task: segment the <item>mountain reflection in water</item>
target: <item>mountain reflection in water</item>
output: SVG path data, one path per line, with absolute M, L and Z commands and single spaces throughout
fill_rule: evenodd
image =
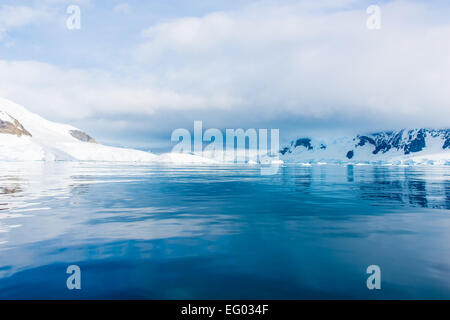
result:
M 292 299 L 315 298 L 450 298 L 450 167 L 351 166 L 310 166 L 284 165 L 275 176 L 261 176 L 258 166 L 183 166 L 63 162 L 47 163 L 43 162 L 15 163 L 0 163 L 0 298 L 61 298 L 65 299 L 92 298 L 206 299 L 211 298 L 287 298 Z M 380 265 L 382 272 L 382 291 L 369 291 L 366 287 L 366 267 L 372 264 Z M 66 267 L 71 264 L 79 265 L 82 270 L 82 291 L 71 291 L 66 288 Z

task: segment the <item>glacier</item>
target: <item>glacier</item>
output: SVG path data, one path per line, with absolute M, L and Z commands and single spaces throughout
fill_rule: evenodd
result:
M 123 162 L 145 162 L 185 164 L 211 164 L 232 163 L 235 155 L 206 151 L 201 154 L 189 153 L 167 153 L 159 155 L 138 150 L 102 145 L 86 133 L 73 126 L 50 121 L 7 99 L 0 98 L 0 161 L 90 161 Z M 279 151 L 278 159 L 259 154 L 258 150 L 247 150 L 249 158 L 246 164 L 253 165 L 260 163 L 294 163 L 302 165 L 347 164 L 437 165 L 450 165 L 450 129 L 408 129 L 334 138 L 318 139 L 311 137 L 297 137 Z
M 173 153 L 158 155 L 138 150 L 108 146 L 97 143 L 93 138 L 74 126 L 49 121 L 38 115 L 29 111 L 24 107 L 6 99 L 0 97 L 0 161 L 96 161 L 119 162 L 146 162 L 169 163 L 215 163 L 214 160 L 191 154 L 179 154 Z
M 287 162 L 305 164 L 345 163 L 358 164 L 428 165 L 450 165 L 450 129 L 440 129 L 417 128 L 413 129 L 403 129 L 396 131 L 389 131 L 366 134 L 360 134 L 353 137 L 347 136 L 328 139 L 315 139 L 311 137 L 298 137 L 280 150 L 282 161 Z

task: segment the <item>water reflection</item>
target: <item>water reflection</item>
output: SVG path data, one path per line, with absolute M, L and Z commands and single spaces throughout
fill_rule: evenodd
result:
M 354 166 L 352 165 L 348 165 L 347 168 L 347 182 L 354 182 Z
M 87 280 L 95 289 L 87 290 L 75 297 L 201 298 L 325 298 L 370 297 L 360 284 L 359 274 L 364 266 L 378 262 L 391 271 L 387 276 L 391 284 L 382 297 L 410 297 L 407 277 L 411 277 L 426 290 L 410 291 L 425 297 L 450 297 L 450 254 L 448 230 L 450 226 L 450 192 L 449 169 L 445 167 L 348 166 L 306 166 L 284 165 L 276 176 L 259 176 L 259 168 L 246 166 L 198 166 L 194 167 L 63 162 L 55 163 L 0 163 L 0 297 L 76 298 L 59 285 L 65 283 L 65 264 L 78 263 L 87 270 Z M 117 279 L 116 284 L 102 286 L 101 282 L 108 277 Z M 32 289 L 46 282 L 47 290 Z
M 367 179 L 367 176 L 360 176 L 356 182 L 361 192 L 361 198 L 373 201 L 374 205 L 383 205 L 387 204 L 391 201 L 402 205 L 427 208 L 435 208 L 450 209 L 449 205 L 448 168 L 405 167 L 384 168 L 374 167 L 367 170 L 371 171 L 372 179 Z
M 450 209 L 450 182 L 448 179 L 444 184 L 443 186 L 445 191 L 445 197 L 446 209 Z

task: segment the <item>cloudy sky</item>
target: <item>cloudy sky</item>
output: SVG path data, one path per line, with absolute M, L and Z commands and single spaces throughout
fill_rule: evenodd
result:
M 192 128 L 194 120 L 202 120 L 205 128 L 279 128 L 282 141 L 301 135 L 323 135 L 421 126 L 450 127 L 450 5 L 448 1 L 387 1 L 341 0 L 296 1 L 216 0 L 68 0 L 0 0 L 0 96 L 10 99 L 49 119 L 78 126 L 105 143 L 156 150 L 170 146 L 170 133 L 177 128 Z M 81 10 L 81 30 L 69 30 L 66 25 L 68 5 L 78 5 Z M 381 30 L 367 29 L 368 6 L 374 4 L 381 8 Z

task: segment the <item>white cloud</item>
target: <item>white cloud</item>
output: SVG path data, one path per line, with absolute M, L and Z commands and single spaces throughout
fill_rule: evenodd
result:
M 16 6 L 4 5 L 0 7 L 0 26 L 5 29 L 15 28 L 20 27 L 38 22 L 50 18 L 50 13 L 42 9 L 38 9 L 26 6 Z
M 295 115 L 320 119 L 329 118 L 336 114 L 349 117 L 398 119 L 415 120 L 429 124 L 443 124 L 442 115 L 450 116 L 450 97 L 447 92 L 450 85 L 450 43 L 444 39 L 450 39 L 450 26 L 448 22 L 439 24 L 432 22 L 433 8 L 423 5 L 397 1 L 382 6 L 382 29 L 375 31 L 366 29 L 366 7 L 347 9 L 349 3 L 344 1 L 342 9 L 335 4 L 319 2 L 314 5 L 304 3 L 287 5 L 253 5 L 243 11 L 213 13 L 200 18 L 186 18 L 173 20 L 150 27 L 143 32 L 144 42 L 136 49 L 135 56 L 139 61 L 162 73 L 168 84 L 200 90 L 205 95 L 225 89 L 230 94 L 242 100 L 247 108 L 258 108 L 259 113 L 271 115 L 281 112 L 287 112 Z
M 92 4 L 92 0 L 40 0 L 41 3 L 48 5 L 62 5 L 60 4 L 67 5 L 90 5 Z
M 39 23 L 43 21 L 48 21 L 52 16 L 48 10 L 41 8 L 35 8 L 26 6 L 22 6 L 0 5 L 0 43 L 8 39 L 8 31 L 14 29 L 20 28 L 25 26 Z M 14 44 L 9 40 L 5 45 L 9 47 Z
M 333 126 L 367 126 L 376 122 L 377 129 L 407 125 L 448 126 L 450 98 L 448 91 L 450 84 L 450 24 L 446 20 L 434 21 L 435 12 L 432 7 L 400 1 L 391 2 L 382 6 L 382 29 L 375 31 L 366 29 L 366 7 L 358 5 L 359 1 L 316 1 L 291 4 L 257 3 L 240 10 L 225 12 L 216 12 L 200 17 L 185 17 L 156 24 L 142 31 L 141 43 L 128 51 L 131 57 L 115 70 L 67 69 L 49 64 L 29 61 L 0 61 L 0 95 L 17 101 L 36 111 L 52 118 L 77 119 L 102 114 L 142 114 L 153 115 L 166 112 L 177 114 L 201 111 L 202 120 L 215 119 L 214 124 L 232 128 L 234 124 L 226 121 L 262 120 L 266 122 L 281 115 L 291 121 L 300 120 Z M 226 112 L 227 119 L 220 118 Z
M 114 6 L 113 11 L 117 13 L 126 14 L 130 14 L 132 9 L 131 10 L 131 6 L 127 3 L 121 3 Z
M 47 64 L 30 61 L 8 61 L 0 60 L 0 96 L 12 99 L 42 114 L 67 119 L 78 119 L 90 116 L 97 113 L 108 114 L 116 114 L 129 113 L 150 115 L 160 110 L 201 109 L 213 105 L 220 107 L 225 107 L 236 105 L 236 101 L 231 101 L 229 97 L 223 96 L 220 92 L 210 96 L 204 96 L 169 88 L 160 88 L 151 77 L 145 77 L 131 81 L 127 79 L 97 70 L 64 70 L 58 67 Z

